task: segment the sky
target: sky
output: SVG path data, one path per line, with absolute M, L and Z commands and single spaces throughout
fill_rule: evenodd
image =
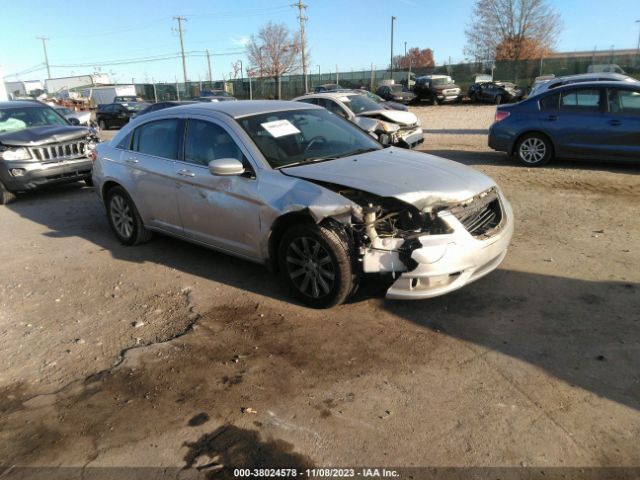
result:
M 150 62 L 99 66 L 100 63 L 177 55 L 180 49 L 176 15 L 186 17 L 184 37 L 185 52 L 194 52 L 187 59 L 187 71 L 190 81 L 206 80 L 208 74 L 205 50 L 210 50 L 214 80 L 233 72 L 232 63 L 241 60 L 246 69 L 245 42 L 269 21 L 283 23 L 296 33 L 298 29 L 298 10 L 290 5 L 295 0 L 244 0 L 240 1 L 200 0 L 164 1 L 160 0 L 112 0 L 81 2 L 29 0 L 28 4 L 14 0 L 0 0 L 2 27 L 0 35 L 0 66 L 6 76 L 23 71 L 18 80 L 45 79 L 43 43 L 35 37 L 46 36 L 52 77 L 88 74 L 100 69 L 119 83 L 182 80 L 182 66 L 179 57 Z M 335 73 L 336 66 L 342 71 L 369 69 L 372 63 L 376 68 L 385 68 L 389 65 L 391 16 L 395 16 L 394 54 L 404 53 L 405 41 L 408 47 L 431 48 L 437 64 L 464 61 L 465 29 L 470 20 L 473 0 L 306 0 L 306 30 L 310 51 L 309 72 Z M 604 50 L 636 47 L 639 33 L 640 0 L 609 0 L 604 4 L 596 0 L 547 0 L 561 15 L 564 26 L 557 45 L 556 51 Z

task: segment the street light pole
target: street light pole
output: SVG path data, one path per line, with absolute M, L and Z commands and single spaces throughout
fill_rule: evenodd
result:
M 637 50 L 640 55 L 640 20 L 636 20 L 636 22 L 639 26 L 639 32 L 638 37 Z
M 397 17 L 393 16 L 391 18 L 391 38 L 390 59 L 390 66 L 391 78 L 393 78 L 393 56 L 394 36 L 394 23 Z
M 409 69 L 407 75 L 407 89 L 409 89 L 409 77 L 411 69 L 411 64 L 410 60 L 408 60 L 407 55 L 407 43 L 405 40 L 404 45 L 404 57 L 405 61 L 410 61 L 409 62 Z

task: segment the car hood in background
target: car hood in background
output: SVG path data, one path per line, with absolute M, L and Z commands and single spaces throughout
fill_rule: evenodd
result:
M 286 168 L 279 170 L 286 175 L 353 188 L 384 197 L 393 197 L 413 205 L 422 210 L 453 203 L 459 203 L 495 186 L 495 182 L 480 172 L 456 162 L 432 155 L 392 147 L 389 148 L 329 161 Z
M 31 146 L 68 141 L 87 136 L 91 132 L 87 127 L 66 126 L 42 126 L 27 128 L 22 130 L 0 134 L 0 143 L 13 146 Z
M 417 122 L 417 118 L 415 114 L 411 112 L 407 111 L 395 110 L 382 109 L 380 110 L 362 112 L 357 115 L 367 117 L 375 117 L 379 116 L 391 122 L 401 125 L 412 125 Z

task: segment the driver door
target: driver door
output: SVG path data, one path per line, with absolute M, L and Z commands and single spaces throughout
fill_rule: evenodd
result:
M 187 120 L 185 138 L 183 161 L 176 162 L 179 177 L 177 193 L 179 211 L 185 236 L 202 243 L 252 259 L 260 260 L 260 209 L 261 203 L 258 196 L 258 182 L 255 172 L 237 138 L 221 125 L 210 120 L 191 118 Z M 243 162 L 246 171 L 244 175 L 230 176 L 216 176 L 210 173 L 208 166 L 210 161 L 223 158 L 234 158 Z

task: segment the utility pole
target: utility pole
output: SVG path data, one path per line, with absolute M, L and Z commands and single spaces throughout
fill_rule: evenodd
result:
M 210 53 L 208 49 L 206 49 L 207 60 L 208 66 L 208 77 L 210 85 L 212 82 L 212 71 L 211 64 Z M 211 88 L 211 85 L 208 87 Z
M 409 61 L 409 69 L 407 75 L 407 89 L 409 89 L 409 77 L 411 69 L 411 64 L 410 60 L 407 57 L 407 43 L 405 40 L 404 45 L 404 57 L 405 61 Z
M 173 19 L 178 21 L 178 28 L 180 39 L 181 53 L 185 88 L 187 88 L 187 75 L 185 55 L 184 48 L 183 38 L 182 21 L 187 21 L 187 19 L 181 16 L 174 16 Z
M 300 31 L 301 43 L 301 55 L 303 72 L 304 80 L 304 88 L 305 94 L 308 90 L 308 81 L 307 68 L 305 46 L 305 21 L 309 19 L 304 16 L 303 10 L 308 7 L 302 3 L 302 0 L 298 0 L 297 3 L 290 5 L 293 7 L 297 7 L 299 10 Z
M 35 37 L 38 39 L 42 41 L 44 51 L 45 63 L 46 65 L 48 78 L 51 78 L 50 66 L 49 64 L 47 51 L 46 42 L 50 39 L 47 37 Z
M 394 23 L 397 17 L 393 16 L 391 18 L 391 49 L 390 60 L 390 64 L 391 80 L 393 77 L 393 56 L 394 36 Z
M 637 50 L 640 55 L 640 29 L 639 31 L 637 47 Z M 636 20 L 636 22 L 639 26 L 640 28 L 640 20 Z

